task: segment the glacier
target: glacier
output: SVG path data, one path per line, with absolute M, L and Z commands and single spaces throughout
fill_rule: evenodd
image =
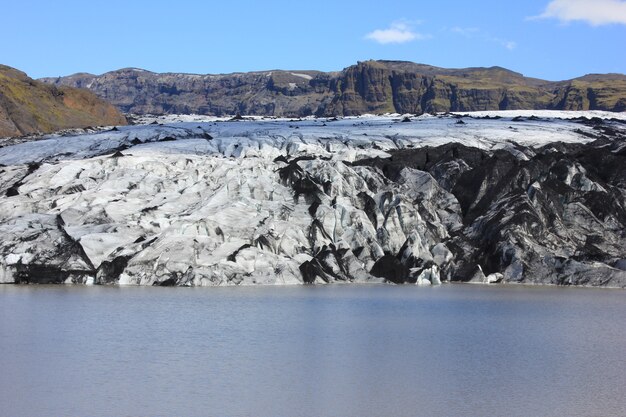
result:
M 513 283 L 626 287 L 626 114 L 601 112 L 509 111 L 430 115 L 400 115 L 291 119 L 249 118 L 242 120 L 196 116 L 141 116 L 137 125 L 52 135 L 26 141 L 0 140 L 0 283 L 61 283 L 194 286 L 358 282 L 385 282 L 430 285 L 442 282 Z

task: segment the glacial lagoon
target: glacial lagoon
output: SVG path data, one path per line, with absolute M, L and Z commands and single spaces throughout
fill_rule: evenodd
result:
M 433 287 L 374 285 L 208 288 L 168 288 L 100 286 L 0 286 L 0 416 L 432 416 L 626 416 L 626 294 L 623 290 L 451 284 Z

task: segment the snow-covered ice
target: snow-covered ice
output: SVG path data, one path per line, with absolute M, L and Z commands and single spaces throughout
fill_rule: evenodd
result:
M 250 151 L 261 157 L 274 157 L 281 153 L 291 155 L 302 153 L 327 154 L 332 153 L 334 157 L 351 159 L 379 155 L 386 150 L 440 145 L 455 142 L 484 149 L 509 148 L 513 142 L 533 147 L 552 142 L 588 142 L 592 139 L 583 133 L 593 133 L 593 128 L 569 121 L 575 112 L 559 111 L 508 111 L 467 113 L 470 117 L 463 118 L 464 124 L 458 124 L 455 117 L 423 115 L 404 124 L 402 115 L 349 117 L 338 120 L 307 118 L 301 120 L 256 118 L 243 121 L 230 121 L 226 118 L 186 115 L 172 115 L 153 118 L 146 116 L 142 122 L 158 121 L 162 124 L 147 124 L 119 127 L 114 130 L 71 136 L 51 137 L 0 148 L 0 164 L 13 165 L 34 162 L 93 157 L 123 146 L 134 146 L 133 150 L 142 148 L 138 144 L 151 143 L 150 150 L 165 153 L 188 153 L 200 155 L 246 156 Z M 577 117 L 608 117 L 626 120 L 625 113 L 591 112 L 576 112 Z M 515 117 L 526 114 L 547 119 L 540 122 L 533 120 L 511 121 Z M 494 117 L 505 113 L 507 117 L 500 119 L 477 119 L 484 116 Z M 170 143 L 171 139 L 186 141 Z M 207 141 L 208 134 L 213 140 Z
M 379 170 L 351 163 L 367 158 L 388 157 L 391 151 L 455 143 L 490 151 L 505 148 L 522 160 L 529 158 L 517 145 L 534 147 L 555 142 L 592 142 L 595 128 L 569 119 L 582 116 L 626 120 L 625 114 L 593 112 L 532 112 L 478 112 L 465 117 L 450 115 L 412 117 L 404 115 L 350 117 L 339 119 L 255 119 L 239 121 L 201 116 L 174 116 L 143 117 L 142 124 L 86 134 L 48 137 L 0 148 L 0 191 L 8 196 L 0 198 L 0 282 L 13 282 L 26 265 L 34 265 L 64 275 L 64 281 L 151 285 L 156 283 L 181 285 L 302 284 L 307 269 L 323 271 L 315 281 L 368 280 L 374 263 L 387 253 L 399 253 L 430 266 L 414 271 L 418 284 L 439 283 L 453 255 L 443 242 L 463 227 L 456 198 L 428 173 L 406 168 L 393 186 Z M 568 180 L 585 178 L 582 170 L 574 167 Z M 593 181 L 587 180 L 580 187 L 601 192 Z M 479 277 L 484 282 L 500 280 L 500 276 Z

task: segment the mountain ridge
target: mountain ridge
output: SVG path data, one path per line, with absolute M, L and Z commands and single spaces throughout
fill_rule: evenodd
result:
M 311 70 L 273 70 L 217 74 L 159 73 L 133 68 L 126 68 L 97 75 L 79 73 L 64 77 L 45 78 L 41 81 L 59 86 L 64 85 L 89 89 L 126 113 L 147 114 L 200 114 L 220 116 L 230 114 L 296 117 L 309 116 L 347 116 L 368 113 L 416 113 L 458 111 L 509 110 L 525 109 L 532 110 L 595 110 L 626 111 L 626 74 L 589 74 L 569 80 L 551 81 L 532 78 L 499 66 L 450 69 L 404 61 L 376 61 L 363 61 L 337 72 L 326 72 Z

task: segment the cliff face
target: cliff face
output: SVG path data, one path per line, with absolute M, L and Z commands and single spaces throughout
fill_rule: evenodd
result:
M 567 82 L 559 83 L 554 92 L 554 97 L 551 103 L 552 108 L 556 108 L 566 110 L 577 110 L 600 109 L 615 111 L 626 111 L 626 77 L 618 74 L 608 74 L 606 75 L 589 75 Z
M 91 92 L 66 86 L 52 86 L 32 79 L 22 72 L 9 67 L 0 65 L 0 137 L 11 136 L 17 136 L 35 133 L 47 133 L 61 129 L 102 125 L 121 125 L 126 124 L 126 119 L 115 107 L 99 98 Z
M 102 98 L 114 104 L 124 112 L 139 114 L 194 114 L 224 115 L 239 113 L 246 114 L 297 116 L 312 114 L 326 101 L 332 96 L 329 87 L 330 76 L 322 73 L 305 71 L 301 72 L 274 71 L 232 74 L 226 75 L 159 74 L 137 69 L 123 69 L 98 76 L 87 74 L 77 74 L 56 79 L 43 79 L 43 82 L 89 89 Z
M 406 113 L 530 109 L 596 110 L 623 111 L 626 107 L 626 76 L 619 74 L 591 75 L 568 81 L 552 82 L 529 78 L 522 75 L 499 67 L 485 68 L 447 69 L 407 62 L 391 61 L 366 61 L 349 67 L 340 72 L 326 73 L 315 71 L 271 71 L 217 75 L 178 74 L 172 73 L 160 74 L 138 69 L 124 69 L 100 75 L 77 74 L 66 77 L 42 79 L 49 83 L 90 89 L 100 97 L 114 104 L 124 112 L 140 114 L 198 114 L 215 115 L 240 114 L 295 117 L 313 115 L 322 116 L 393 112 Z

